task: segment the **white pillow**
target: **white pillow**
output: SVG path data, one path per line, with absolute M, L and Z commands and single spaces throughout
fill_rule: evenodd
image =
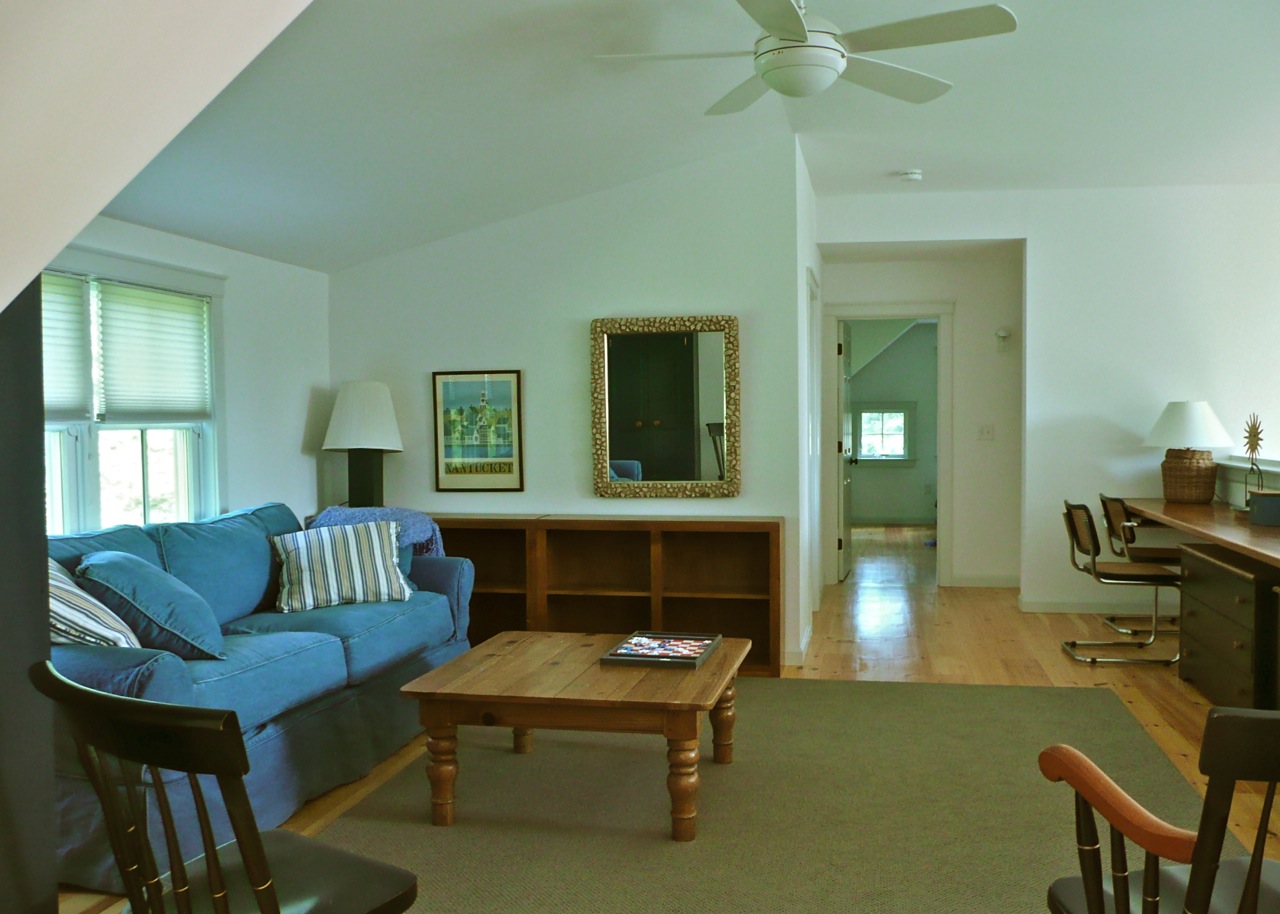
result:
M 319 527 L 270 538 L 282 564 L 277 610 L 283 612 L 295 612 L 342 604 L 408 600 L 412 591 L 398 566 L 398 522 L 381 521 L 349 525 Z
M 114 613 L 95 598 L 78 587 L 68 571 L 53 559 L 48 558 L 51 643 L 59 644 L 85 644 L 127 647 L 141 647 L 140 643 L 135 633 Z

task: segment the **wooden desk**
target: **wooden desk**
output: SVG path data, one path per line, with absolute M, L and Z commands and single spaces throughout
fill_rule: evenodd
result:
M 1125 500 L 1130 513 L 1208 541 L 1182 544 L 1181 583 L 1181 643 L 1179 676 L 1193 684 L 1217 705 L 1273 709 L 1280 705 L 1280 624 L 1276 589 L 1280 582 L 1280 527 L 1250 525 L 1247 515 L 1224 504 L 1181 504 L 1152 499 Z
M 1167 502 L 1161 499 L 1125 499 L 1125 503 L 1132 514 L 1193 535 L 1264 563 L 1280 568 L 1280 527 L 1250 525 L 1247 515 L 1219 502 L 1208 504 L 1188 504 Z

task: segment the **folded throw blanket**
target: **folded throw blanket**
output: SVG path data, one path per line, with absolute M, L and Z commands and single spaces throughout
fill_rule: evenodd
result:
M 445 556 L 441 532 L 436 522 L 428 515 L 412 509 L 389 507 L 353 507 L 335 506 L 324 510 L 310 522 L 309 527 L 348 525 L 376 521 L 394 521 L 399 523 L 398 544 L 401 548 L 412 545 L 415 555 Z

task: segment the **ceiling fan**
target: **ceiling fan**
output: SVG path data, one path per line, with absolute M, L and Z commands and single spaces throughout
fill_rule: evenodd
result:
M 826 19 L 807 14 L 803 0 L 736 0 L 746 13 L 765 31 L 755 42 L 754 50 L 684 54 L 632 54 L 598 55 L 606 59 L 681 60 L 754 56 L 755 74 L 737 86 L 706 111 L 707 116 L 740 112 L 765 95 L 770 89 L 791 97 L 813 96 L 831 86 L 838 77 L 885 95 L 915 103 L 929 102 L 953 88 L 951 83 L 908 68 L 861 56 L 863 53 L 971 39 L 1015 31 L 1018 22 L 1010 10 L 997 4 L 955 10 L 842 33 Z

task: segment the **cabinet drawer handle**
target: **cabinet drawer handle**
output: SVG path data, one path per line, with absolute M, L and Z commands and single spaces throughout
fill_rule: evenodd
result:
M 1245 604 L 1250 602 L 1249 598 L 1245 596 L 1238 595 L 1234 597 L 1235 604 Z
M 1232 645 L 1233 650 L 1238 650 L 1236 651 L 1244 650 L 1246 646 L 1244 642 L 1237 640 L 1233 640 Z

